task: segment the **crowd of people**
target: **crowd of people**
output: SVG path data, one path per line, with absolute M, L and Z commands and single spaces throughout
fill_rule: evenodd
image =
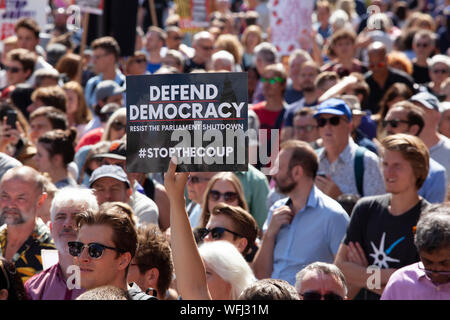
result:
M 195 32 L 183 30 L 173 1 L 155 1 L 157 21 L 153 21 L 147 0 L 138 2 L 135 46 L 127 57 L 116 38 L 103 35 L 86 44 L 83 52 L 78 33 L 67 28 L 67 10 L 57 1 L 49 1 L 51 26 L 45 31 L 30 17 L 17 19 L 13 35 L 2 40 L 0 68 L 0 299 L 11 300 L 359 300 L 450 300 L 450 36 L 449 32 L 450 8 L 447 1 L 316 0 L 312 17 L 312 31 L 298 39 L 299 47 L 283 57 L 271 40 L 271 8 L 268 0 L 216 0 L 208 18 L 209 26 Z M 267 130 L 267 140 L 250 140 L 249 150 L 266 148 L 280 142 L 269 168 L 261 160 L 248 165 L 248 171 L 196 172 L 176 172 L 177 159 L 172 157 L 167 172 L 139 173 L 127 171 L 127 131 L 126 76 L 212 72 L 246 72 L 248 76 L 248 127 Z

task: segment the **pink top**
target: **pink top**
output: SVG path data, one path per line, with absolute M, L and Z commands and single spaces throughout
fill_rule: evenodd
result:
M 419 262 L 418 262 L 399 269 L 392 274 L 381 297 L 381 300 L 450 300 L 450 282 L 439 285 L 434 284 L 426 275 L 424 271 L 418 268 Z
M 68 289 L 61 269 L 59 263 L 58 263 L 34 276 L 25 282 L 25 289 L 29 300 L 74 300 L 86 290 L 82 289 L 76 289 L 72 290 Z

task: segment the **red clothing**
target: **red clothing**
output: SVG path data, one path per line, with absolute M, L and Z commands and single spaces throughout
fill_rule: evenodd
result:
M 82 146 L 88 145 L 92 145 L 95 144 L 100 141 L 104 131 L 104 129 L 100 127 L 100 128 L 93 129 L 86 133 L 80 140 L 75 149 L 76 153 Z
M 284 109 L 278 110 L 280 111 L 275 111 L 267 110 L 265 107 L 265 101 L 252 105 L 251 108 L 257 115 L 259 119 L 260 123 L 260 129 L 280 129 L 281 127 L 282 121 L 279 121 L 279 123 L 277 126 L 277 119 L 283 115 L 281 115 L 282 111 L 284 114 Z

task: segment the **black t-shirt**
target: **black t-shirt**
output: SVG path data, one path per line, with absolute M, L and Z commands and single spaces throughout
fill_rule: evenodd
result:
M 383 269 L 388 268 L 393 268 L 397 269 L 414 263 L 420 260 L 418 252 L 414 244 L 414 234 L 413 229 L 416 225 L 421 213 L 429 204 L 426 200 L 422 199 L 410 210 L 398 216 L 394 216 L 387 210 L 390 202 L 390 194 L 385 195 L 366 197 L 362 199 L 355 205 L 344 241 L 347 246 L 350 241 L 359 243 L 364 251 L 368 264 L 377 266 Z M 379 299 L 380 296 L 363 288 L 355 299 Z
M 350 241 L 359 242 L 365 253 L 369 265 L 375 265 L 381 268 L 393 268 L 397 269 L 402 267 L 419 261 L 419 256 L 416 248 L 414 244 L 414 238 L 413 227 L 416 225 L 421 213 L 429 203 L 426 200 L 422 199 L 410 210 L 398 216 L 392 215 L 388 210 L 391 195 L 387 194 L 386 195 L 366 197 L 358 202 L 354 208 L 344 241 L 347 246 Z
M 416 64 L 413 64 L 413 72 L 412 76 L 415 82 L 419 84 L 424 84 L 430 82 L 431 80 L 429 76 L 429 71 L 428 67 L 423 67 Z
M 197 64 L 191 57 L 190 59 L 186 59 L 185 62 L 184 68 L 183 72 L 185 73 L 189 73 L 194 70 L 197 69 L 206 69 L 206 65 L 204 64 Z
M 368 109 L 374 114 L 379 111 L 379 103 L 384 95 L 393 84 L 398 82 L 403 83 L 409 87 L 413 93 L 416 93 L 416 89 L 414 87 L 414 82 L 413 78 L 406 73 L 389 67 L 389 74 L 382 89 L 378 83 L 374 80 L 372 71 L 367 72 L 364 76 L 365 80 L 370 88 L 370 92 L 368 100 Z

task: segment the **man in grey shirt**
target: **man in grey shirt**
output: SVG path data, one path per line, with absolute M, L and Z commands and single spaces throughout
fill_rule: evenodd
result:
M 16 167 L 22 166 L 22 163 L 16 159 L 4 153 L 0 152 L 0 179 L 1 179 L 4 173 L 11 168 Z

